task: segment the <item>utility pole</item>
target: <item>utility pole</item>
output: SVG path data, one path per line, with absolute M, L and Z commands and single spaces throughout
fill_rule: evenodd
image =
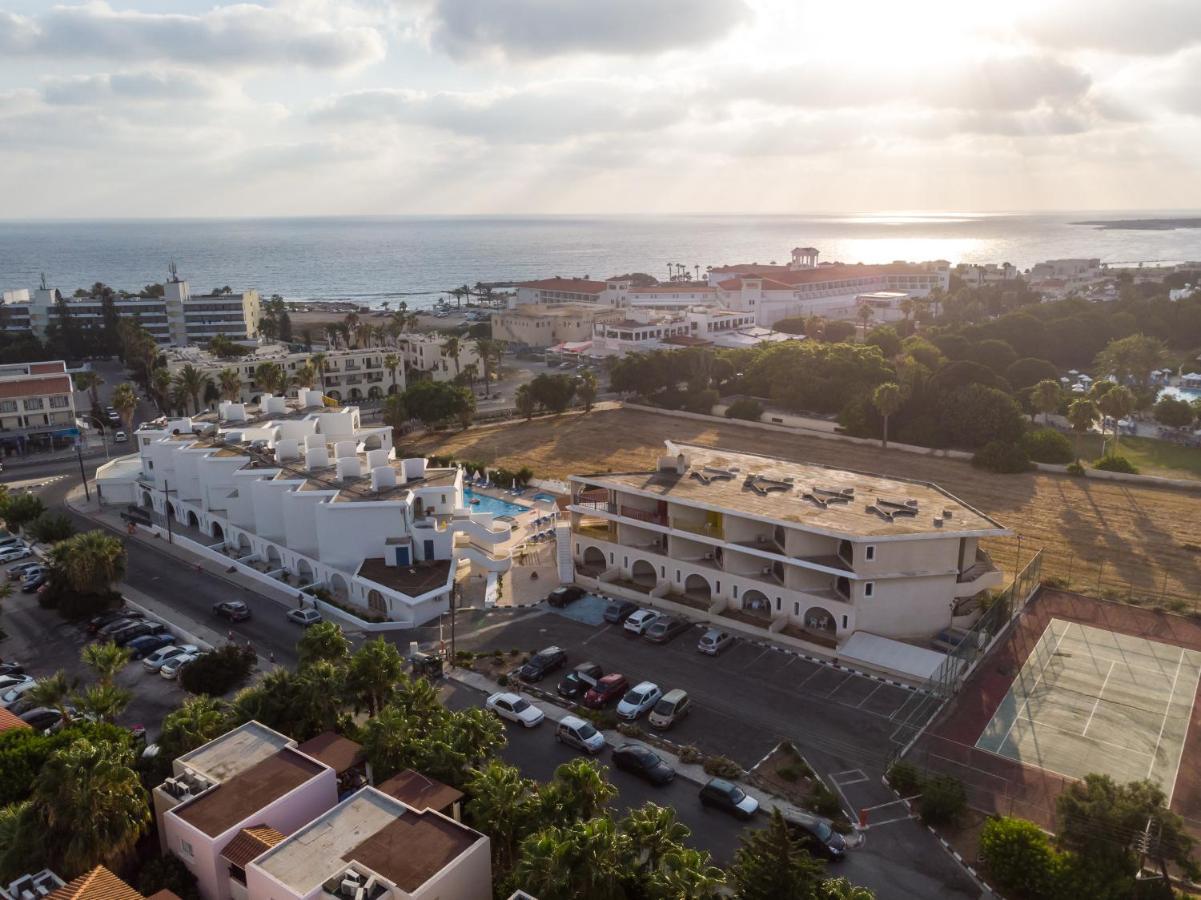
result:
M 88 487 L 86 471 L 84 465 L 82 457 L 81 443 L 78 439 L 75 444 L 82 479 L 85 490 L 85 498 L 90 504 L 90 491 Z
M 164 486 L 163 490 L 164 496 L 164 505 L 167 527 L 169 543 L 173 543 L 173 537 L 171 519 L 172 521 L 171 508 L 169 501 L 169 489 L 168 482 L 164 481 Z
M 455 638 L 456 634 L 455 621 L 456 597 L 459 590 L 457 583 L 452 588 L 450 595 L 450 610 L 451 632 L 451 650 L 450 654 L 453 666 L 456 657 L 456 643 Z

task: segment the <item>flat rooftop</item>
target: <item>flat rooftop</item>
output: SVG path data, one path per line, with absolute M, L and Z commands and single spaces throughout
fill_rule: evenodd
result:
M 411 769 L 400 772 L 377 785 L 379 790 L 417 810 L 433 809 L 441 811 L 446 810 L 464 797 L 463 793 L 454 788 Z
M 383 558 L 368 558 L 363 561 L 357 573 L 358 577 L 364 578 L 412 597 L 443 587 L 447 584 L 451 571 L 451 560 L 439 560 L 423 561 L 410 566 L 387 566 Z
M 432 812 L 418 812 L 373 788 L 364 788 L 292 836 L 254 863 L 299 896 L 306 896 L 331 878 L 340 875 L 350 863 L 357 863 L 397 885 L 402 891 L 413 892 L 483 837 L 476 832 Z
M 178 758 L 177 762 L 183 764 L 189 769 L 214 781 L 222 782 L 255 765 L 290 745 L 291 739 L 255 721 L 250 721 L 194 750 Z
M 289 748 L 285 748 L 222 782 L 218 786 L 173 810 L 175 815 L 210 837 L 216 837 L 255 816 L 265 807 L 279 799 L 327 769 L 322 765 Z
M 686 455 L 690 465 L 682 475 L 676 469 L 572 476 L 572 480 L 592 486 L 634 491 L 654 498 L 679 501 L 717 510 L 727 510 L 787 524 L 794 523 L 814 532 L 867 537 L 900 537 L 918 535 L 1007 535 L 1005 527 L 933 484 L 813 464 L 790 462 L 760 455 L 668 442 L 667 456 Z

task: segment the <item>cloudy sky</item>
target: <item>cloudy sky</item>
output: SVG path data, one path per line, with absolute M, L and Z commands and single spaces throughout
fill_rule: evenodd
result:
M 152 0 L 70 3 L 0 0 L 0 178 L 5 218 L 430 213 L 749 212 L 1201 208 L 1201 0 L 1018 0 L 990 4 L 945 0 L 257 0 L 240 3 Z

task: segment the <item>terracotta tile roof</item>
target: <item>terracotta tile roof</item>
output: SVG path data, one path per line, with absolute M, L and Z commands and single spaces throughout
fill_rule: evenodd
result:
M 62 373 L 66 371 L 65 361 L 55 361 L 53 362 L 46 362 L 30 363 L 29 370 L 31 374 Z
M 64 374 L 57 376 L 33 377 L 23 377 L 0 380 L 0 398 L 6 398 L 32 396 L 42 396 L 52 394 L 67 394 L 73 391 L 70 377 Z
M 762 288 L 769 291 L 776 290 L 783 290 L 790 291 L 794 290 L 794 286 L 777 279 L 768 278 L 756 275 L 750 275 L 744 277 L 751 277 L 760 279 L 762 283 Z M 733 278 L 720 283 L 720 287 L 725 290 L 741 290 L 743 278 Z
M 673 283 L 659 284 L 629 289 L 628 293 L 633 294 L 653 293 L 696 292 L 708 292 L 716 290 L 713 286 L 702 282 L 692 282 L 688 283 Z
M 442 812 L 447 812 L 454 803 L 462 799 L 464 795 L 456 789 L 409 768 L 378 784 L 377 789 L 417 810 L 433 809 Z
M 97 866 L 93 869 L 47 895 L 46 900 L 143 900 L 142 895 L 109 870 L 103 866 Z
M 257 825 L 242 829 L 221 852 L 221 856 L 230 863 L 244 869 L 254 859 L 267 850 L 285 840 L 285 836 L 275 829 L 265 825 Z
M 330 730 L 305 742 L 297 747 L 300 752 L 310 756 L 331 767 L 340 775 L 353 767 L 366 762 L 366 753 L 361 745 Z
M 148 897 L 147 900 L 182 900 L 175 893 L 167 889 L 161 889 Z
M 729 274 L 734 276 L 769 277 L 776 282 L 789 286 L 804 283 L 847 280 L 858 278 L 908 274 L 934 274 L 925 264 L 895 262 L 883 264 L 825 265 L 818 267 L 792 270 L 785 266 L 760 265 L 754 264 L 717 267 L 711 270 L 718 274 Z M 735 277 L 719 284 L 724 288 L 728 284 L 735 288 L 739 279 Z
M 516 287 L 542 290 L 561 291 L 567 291 L 591 294 L 598 294 L 604 291 L 607 283 L 578 278 L 551 278 L 520 283 Z
M 16 715 L 5 709 L 0 708 L 0 732 L 4 732 L 10 730 L 18 728 L 27 728 L 31 727 Z

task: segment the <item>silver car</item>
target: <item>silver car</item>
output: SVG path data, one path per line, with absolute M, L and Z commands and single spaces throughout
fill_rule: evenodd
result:
M 150 672 L 160 672 L 163 666 L 172 659 L 181 655 L 198 653 L 199 648 L 195 645 L 186 644 L 177 646 L 171 645 L 162 648 L 152 653 L 142 660 L 144 668 Z
M 734 635 L 717 629 L 709 629 L 700 637 L 697 647 L 699 653 L 716 656 L 723 652 L 735 643 Z

